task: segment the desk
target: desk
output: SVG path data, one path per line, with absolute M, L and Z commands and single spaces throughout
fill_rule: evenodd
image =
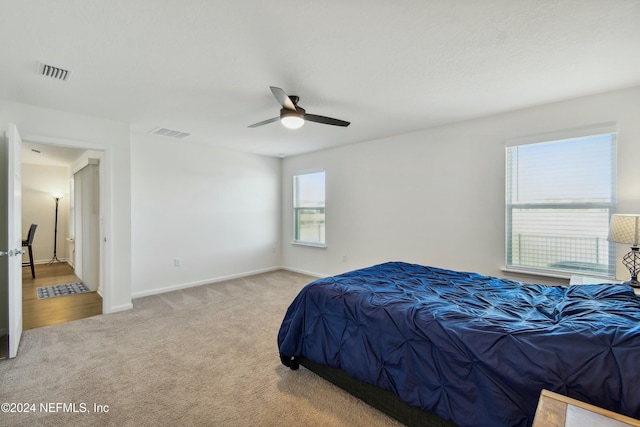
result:
M 619 414 L 546 390 L 542 390 L 538 404 L 532 427 L 626 427 L 631 426 L 640 427 L 640 421 L 623 415 Z

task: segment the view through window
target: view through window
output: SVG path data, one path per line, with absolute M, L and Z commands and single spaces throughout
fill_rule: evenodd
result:
M 293 184 L 294 192 L 293 202 L 294 206 L 294 241 L 298 243 L 303 243 L 319 245 L 325 245 L 325 171 L 295 175 Z
M 606 134 L 507 147 L 506 182 L 506 257 L 507 267 L 525 268 L 608 276 L 615 277 L 615 246 L 607 241 L 609 221 L 616 203 L 616 145 L 614 132 Z

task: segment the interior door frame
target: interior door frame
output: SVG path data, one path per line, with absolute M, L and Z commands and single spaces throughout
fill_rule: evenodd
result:
M 103 286 L 102 293 L 103 302 L 102 311 L 104 315 L 112 312 L 112 247 L 111 243 L 113 211 L 112 194 L 112 170 L 113 172 L 112 149 L 109 147 L 85 142 L 24 133 L 21 140 L 40 144 L 51 145 L 86 150 L 100 151 L 103 154 L 100 166 L 100 204 L 102 223 L 102 233 L 101 237 L 102 249 L 102 257 L 100 261 L 102 264 L 102 282 Z

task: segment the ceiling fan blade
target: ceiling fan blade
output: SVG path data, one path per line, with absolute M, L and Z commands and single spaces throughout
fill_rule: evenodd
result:
M 253 128 L 265 125 L 276 121 L 280 120 L 280 117 L 276 117 L 274 118 L 268 119 L 248 126 L 249 128 Z
M 305 114 L 304 119 L 309 121 L 318 123 L 345 127 L 350 125 L 350 122 L 328 117 L 311 114 Z
M 278 101 L 283 108 L 295 111 L 296 107 L 294 103 L 290 98 L 281 88 L 270 86 L 270 88 L 274 96 Z

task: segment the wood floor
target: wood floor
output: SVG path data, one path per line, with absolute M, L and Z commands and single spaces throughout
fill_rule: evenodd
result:
M 69 264 L 65 263 L 55 263 L 53 264 L 41 264 L 35 266 L 36 278 L 32 278 L 30 268 L 25 266 L 22 271 L 23 290 L 23 330 L 53 325 L 97 315 L 102 313 L 102 297 L 96 292 L 92 292 L 38 300 L 36 288 L 41 287 L 76 282 L 80 281 Z

